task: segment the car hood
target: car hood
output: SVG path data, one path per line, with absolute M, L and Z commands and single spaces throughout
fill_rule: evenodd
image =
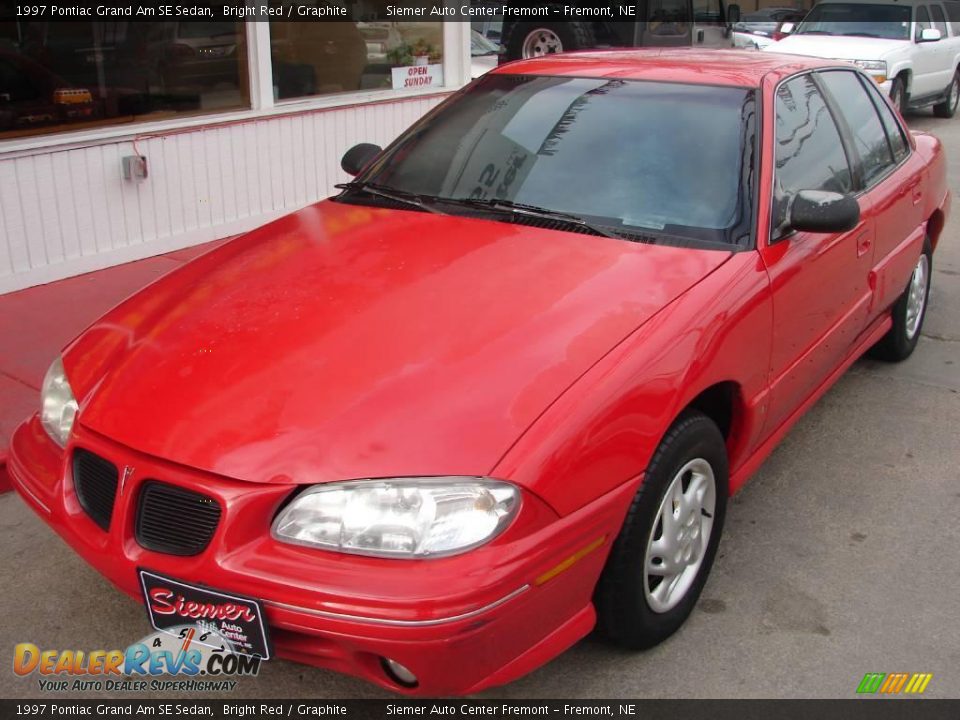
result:
M 143 453 L 227 477 L 258 482 L 322 482 L 349 478 L 487 473 L 507 449 L 559 394 L 628 334 L 730 257 L 730 252 L 659 246 L 492 221 L 367 207 L 324 201 L 235 239 L 162 278 L 115 308 L 78 338 L 65 352 L 63 363 L 80 404 L 79 424 Z
M 763 49 L 778 53 L 811 56 L 830 59 L 855 60 L 876 60 L 909 47 L 909 42 L 905 40 L 898 40 L 844 36 L 806 35 L 789 35 L 776 43 Z

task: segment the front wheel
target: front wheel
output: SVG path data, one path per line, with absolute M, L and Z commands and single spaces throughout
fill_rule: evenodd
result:
M 933 112 L 936 117 L 948 119 L 955 115 L 960 99 L 960 69 L 954 75 L 952 79 L 951 84 L 946 93 L 945 100 L 933 107 Z
M 678 419 L 664 437 L 648 467 L 644 480 L 630 507 L 624 524 L 613 546 L 595 594 L 599 631 L 610 640 L 627 648 L 640 649 L 656 645 L 680 628 L 694 607 L 706 581 L 716 553 L 725 515 L 728 480 L 728 469 L 724 438 L 715 424 L 700 412 L 687 411 Z
M 900 76 L 893 80 L 890 92 L 890 101 L 900 114 L 901 117 L 905 116 L 907 108 L 906 101 L 906 89 L 904 81 Z
M 906 359 L 912 354 L 918 343 L 928 303 L 932 265 L 932 250 L 929 238 L 924 241 L 924 247 L 911 276 L 907 288 L 894 305 L 891 312 L 893 323 L 891 328 L 883 338 L 871 349 L 870 354 L 879 359 L 891 362 L 898 362 Z

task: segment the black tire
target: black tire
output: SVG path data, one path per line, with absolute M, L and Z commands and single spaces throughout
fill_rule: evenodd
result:
M 947 119 L 952 118 L 955 114 L 960 103 L 960 70 L 955 72 L 950 85 L 946 91 L 946 96 L 943 102 L 933 106 L 933 113 L 936 117 Z
M 893 80 L 890 93 L 890 100 L 902 117 L 906 115 L 907 107 L 906 85 L 903 77 L 898 76 Z
M 889 362 L 899 362 L 904 360 L 912 354 L 918 343 L 920 337 L 929 299 L 930 282 L 932 270 L 932 251 L 929 238 L 925 238 L 922 254 L 927 260 L 927 275 L 926 286 L 923 296 L 923 305 L 915 330 L 912 335 L 908 331 L 908 308 L 913 280 L 917 270 L 912 275 L 907 287 L 893 306 L 891 312 L 893 323 L 891 328 L 887 333 L 869 352 L 872 357 Z
M 526 39 L 533 33 L 543 30 L 553 34 L 559 40 L 560 46 L 552 52 L 565 52 L 592 48 L 595 44 L 595 39 L 591 28 L 588 23 L 574 22 L 521 22 L 513 25 L 506 40 L 507 59 L 511 60 L 524 59 L 523 50 Z
M 615 644 L 632 649 L 644 649 L 658 644 L 679 629 L 696 604 L 713 564 L 724 522 L 728 487 L 728 466 L 724 438 L 715 424 L 703 414 L 688 410 L 678 418 L 663 438 L 648 467 L 643 484 L 632 501 L 623 526 L 613 546 L 595 593 L 599 632 Z M 667 491 L 678 474 L 687 464 L 696 459 L 705 459 L 713 471 L 715 486 L 715 502 L 711 531 L 694 579 L 673 608 L 658 612 L 650 606 L 645 589 L 647 574 L 645 563 L 648 542 L 653 541 L 655 532 L 666 533 L 657 519 Z

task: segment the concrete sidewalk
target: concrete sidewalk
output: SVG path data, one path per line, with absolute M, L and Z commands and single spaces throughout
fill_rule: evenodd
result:
M 5 468 L 10 436 L 17 425 L 38 409 L 40 388 L 45 372 L 54 358 L 74 337 L 106 311 L 143 286 L 225 241 L 221 240 L 201 245 L 0 296 L 0 493 L 11 489 Z

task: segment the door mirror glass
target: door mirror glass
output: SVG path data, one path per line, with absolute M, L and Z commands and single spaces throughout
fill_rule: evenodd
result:
M 851 230 L 858 224 L 860 217 L 860 208 L 858 202 L 852 195 L 826 191 L 812 190 L 801 190 L 793 197 L 788 212 L 788 224 L 792 230 L 820 233 L 837 233 Z
M 360 143 L 349 149 L 343 156 L 341 162 L 341 168 L 347 173 L 352 176 L 357 176 L 361 171 L 367 167 L 370 163 L 383 150 L 380 146 L 369 143 Z
M 918 35 L 917 42 L 935 42 L 941 40 L 942 36 L 940 30 L 933 28 L 922 28 Z

